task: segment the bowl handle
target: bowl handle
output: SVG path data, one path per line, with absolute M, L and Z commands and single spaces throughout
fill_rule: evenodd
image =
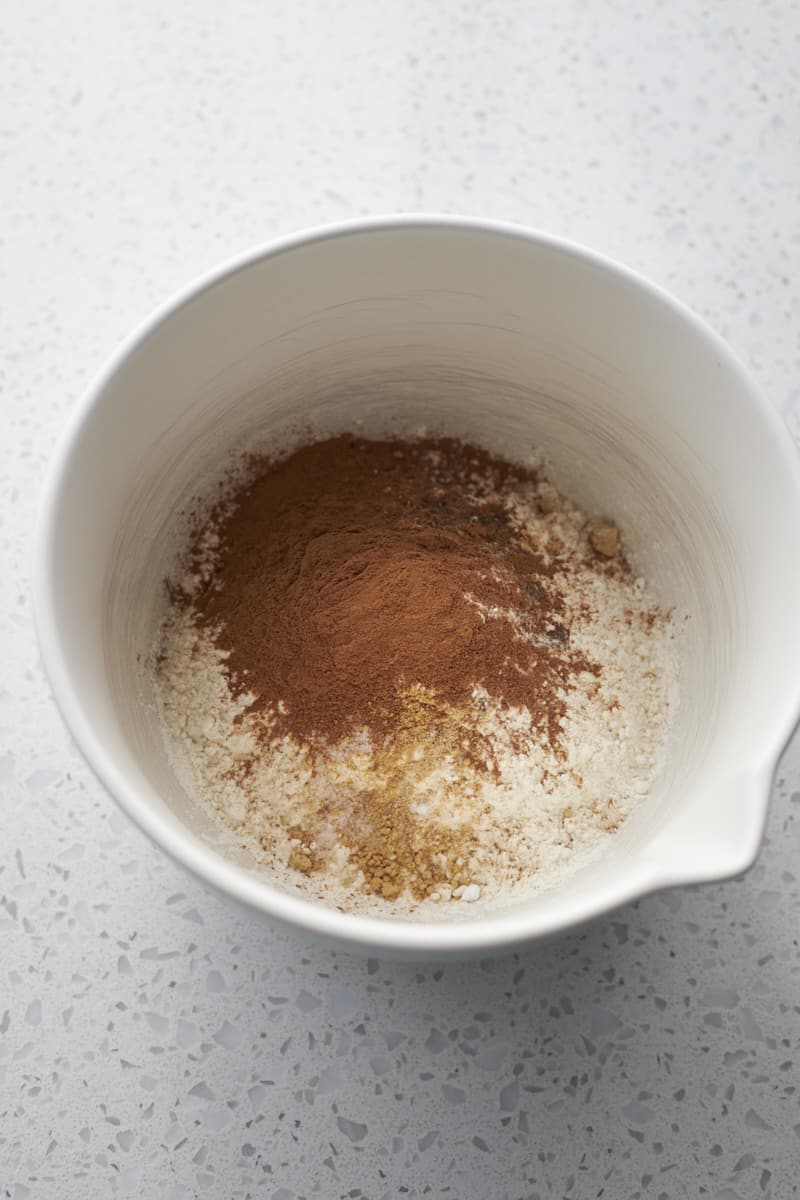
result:
M 761 847 L 775 765 L 770 764 L 758 770 L 744 770 L 692 803 L 684 805 L 652 840 L 647 850 L 646 861 L 652 873 L 654 888 L 693 883 L 708 882 L 734 877 L 746 871 L 753 863 Z

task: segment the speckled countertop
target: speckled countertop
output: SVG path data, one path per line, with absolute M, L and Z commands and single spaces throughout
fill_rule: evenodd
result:
M 43 468 L 67 412 L 114 343 L 162 297 L 227 256 L 294 227 L 371 211 L 430 209 L 511 218 L 570 236 L 624 260 L 677 292 L 729 338 L 796 431 L 800 430 L 800 155 L 800 10 L 788 0 L 740 0 L 735 5 L 577 0 L 551 5 L 521 0 L 249 3 L 36 1 L 7 8 L 0 37 L 0 638 L 0 796 L 0 1195 L 20 1200 L 95 1198 L 451 1197 L 455 1200 L 786 1199 L 800 1177 L 800 743 L 787 755 L 774 797 L 767 841 L 757 865 L 742 881 L 648 898 L 580 934 L 512 959 L 433 969 L 348 958 L 303 944 L 211 893 L 152 848 L 117 810 L 71 746 L 48 695 L 31 627 L 28 584 L 31 530 Z

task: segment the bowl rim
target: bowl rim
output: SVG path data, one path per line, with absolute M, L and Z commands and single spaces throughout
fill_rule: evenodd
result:
M 750 807 L 757 807 L 747 840 L 733 859 L 689 875 L 672 873 L 667 865 L 644 856 L 585 903 L 554 896 L 555 903 L 528 911 L 524 906 L 474 919 L 432 922 L 355 914 L 290 894 L 223 858 L 218 851 L 164 818 L 128 779 L 96 735 L 68 666 L 68 656 L 58 634 L 58 593 L 51 565 L 61 489 L 88 417 L 126 361 L 171 317 L 208 290 L 265 260 L 332 239 L 386 231 L 454 230 L 520 240 L 552 250 L 607 272 L 659 303 L 696 332 L 740 381 L 768 429 L 776 452 L 776 464 L 793 482 L 800 519 L 800 455 L 777 409 L 766 399 L 730 346 L 685 304 L 632 269 L 577 242 L 511 222 L 468 216 L 421 212 L 361 217 L 302 229 L 254 247 L 203 273 L 162 302 L 118 345 L 75 406 L 56 445 L 44 480 L 34 541 L 33 610 L 42 659 L 58 707 L 72 737 L 97 777 L 124 811 L 162 849 L 206 883 L 276 921 L 352 949 L 371 950 L 411 958 L 465 956 L 511 950 L 526 943 L 562 933 L 660 888 L 729 877 L 749 867 L 758 852 L 769 798 L 769 790 L 778 760 L 800 719 L 800 688 L 787 692 L 781 705 L 782 716 L 760 762 L 751 768 Z

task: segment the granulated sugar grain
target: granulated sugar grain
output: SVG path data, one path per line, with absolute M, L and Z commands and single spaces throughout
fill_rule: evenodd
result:
M 541 475 L 513 477 L 500 486 L 487 467 L 479 503 L 500 503 L 516 540 L 536 554 L 559 606 L 559 627 L 567 630 L 571 668 L 553 702 L 559 734 L 547 738 L 524 705 L 512 704 L 476 683 L 464 704 L 445 703 L 419 679 L 398 683 L 396 728 L 388 738 L 364 721 L 331 745 L 293 735 L 283 703 L 266 707 L 243 685 L 234 688 L 218 629 L 199 620 L 196 598 L 213 583 L 223 521 L 213 522 L 195 538 L 195 556 L 179 575 L 181 602 L 171 604 L 157 651 L 157 674 L 164 727 L 173 764 L 184 785 L 249 848 L 279 885 L 353 911 L 452 918 L 502 906 L 559 881 L 597 853 L 646 794 L 658 772 L 677 696 L 675 631 L 670 616 L 659 608 L 643 580 L 634 577 L 617 547 L 619 531 L 607 522 L 599 530 Z M 535 639 L 524 611 L 494 611 L 470 593 L 481 622 L 510 622 L 519 641 Z

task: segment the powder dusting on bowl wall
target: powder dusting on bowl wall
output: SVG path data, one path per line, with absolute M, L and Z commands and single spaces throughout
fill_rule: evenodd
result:
M 371 219 L 289 237 L 218 270 L 164 306 L 120 349 L 76 410 L 48 475 L 37 538 L 34 597 L 42 654 L 63 714 L 92 767 L 133 819 L 165 850 L 222 891 L 285 923 L 352 948 L 419 958 L 488 953 L 561 932 L 658 887 L 721 878 L 745 870 L 758 850 L 773 770 L 800 708 L 800 622 L 800 476 L 796 452 L 776 413 L 723 342 L 682 305 L 622 266 L 556 238 L 494 222 L 423 216 Z M 465 622 L 485 644 L 481 670 L 416 678 L 408 663 L 426 664 L 402 628 L 411 611 L 370 586 L 368 547 L 347 546 L 340 572 L 314 568 L 317 589 L 294 595 L 291 617 L 314 616 L 338 671 L 354 647 L 342 587 L 361 613 L 357 629 L 385 631 L 388 695 L 366 687 L 345 728 L 326 726 L 312 702 L 297 702 L 308 660 L 295 653 L 277 687 L 265 688 L 256 659 L 243 666 L 232 637 L 247 625 L 231 608 L 241 522 L 274 471 L 292 473 L 295 451 L 341 463 L 329 444 L 346 434 L 379 458 L 387 441 L 402 455 L 390 485 L 402 492 L 417 469 L 415 530 L 389 519 L 387 492 L 373 486 L 371 522 L 394 539 L 380 569 L 426 594 L 430 641 L 441 640 L 443 668 Z M 495 836 L 501 806 L 527 803 L 533 773 L 544 813 L 557 752 L 562 775 L 608 771 L 620 811 L 593 812 L 610 828 L 597 858 L 578 864 L 584 821 L 554 786 L 548 831 L 529 854 L 527 877 L 553 884 L 529 890 L 505 873 L 525 868 L 526 849 Z M 233 454 L 255 446 L 251 494 L 230 492 L 203 536 L 180 521 L 225 475 Z M 560 676 L 565 697 L 538 714 L 491 653 L 514 633 L 512 668 Z M 606 760 L 609 746 L 641 719 L 640 762 L 628 759 L 626 795 Z M 394 846 L 368 821 L 400 776 L 413 784 L 389 803 Z M 450 562 L 456 633 L 440 634 L 449 614 L 435 565 Z M 175 571 L 182 548 L 209 570 L 195 587 Z M 259 780 L 275 799 L 267 830 L 248 790 Z M 177 699 L 183 651 L 198 671 L 180 714 Z M 619 708 L 607 703 L 600 738 L 595 702 L 617 672 Z M 430 455 L 442 437 L 451 446 L 447 486 Z M 680 704 L 669 706 L 672 653 L 679 659 Z M 678 639 L 668 637 L 666 613 L 690 615 Z M 167 656 L 154 672 L 151 652 L 163 633 Z M 202 749 L 199 763 L 182 762 L 179 744 Z M 309 525 L 304 565 L 322 548 Z M 345 569 L 362 553 L 364 586 Z M 214 702 L 198 713 L 196 697 L 210 687 Z M 235 760 L 215 776 L 214 753 Z M 174 604 L 165 605 L 163 579 L 172 580 Z M 426 758 L 436 744 L 453 763 Z M 447 827 L 449 839 L 437 850 L 435 830 Z

